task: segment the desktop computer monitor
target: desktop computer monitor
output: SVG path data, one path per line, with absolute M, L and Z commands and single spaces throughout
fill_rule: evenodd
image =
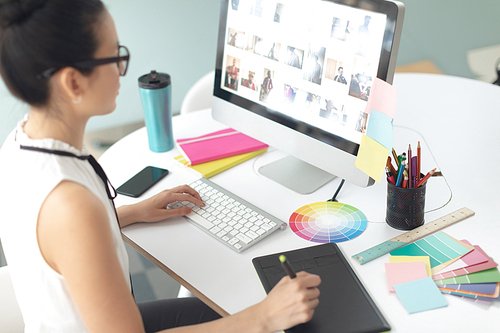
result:
M 221 8 L 212 116 L 218 121 L 268 144 L 290 155 L 285 158 L 261 167 L 259 172 L 300 193 L 312 192 L 336 176 L 362 187 L 373 185 L 373 180 L 354 166 L 361 139 L 370 117 L 364 112 L 372 85 L 376 77 L 392 84 L 405 7 L 400 2 L 375 0 L 222 0 Z

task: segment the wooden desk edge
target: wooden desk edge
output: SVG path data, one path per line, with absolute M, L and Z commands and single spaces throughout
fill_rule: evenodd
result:
M 123 233 L 122 232 L 122 236 L 125 242 L 128 244 L 147 259 L 151 261 L 155 265 L 171 277 L 180 284 L 185 287 L 197 297 L 201 300 L 220 315 L 223 317 L 229 316 L 230 314 L 219 306 L 214 302 L 195 288 L 169 268 L 146 251 L 134 242 Z

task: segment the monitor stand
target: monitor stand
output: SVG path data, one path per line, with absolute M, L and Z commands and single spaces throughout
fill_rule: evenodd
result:
M 288 156 L 262 166 L 258 169 L 260 174 L 296 192 L 300 194 L 309 194 L 315 191 L 336 177 L 329 173 L 292 156 L 288 154 Z

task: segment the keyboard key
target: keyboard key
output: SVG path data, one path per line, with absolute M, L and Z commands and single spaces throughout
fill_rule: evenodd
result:
M 260 236 L 252 231 L 249 231 L 245 233 L 245 235 L 253 239 L 255 239 Z
M 240 233 L 236 235 L 236 239 L 237 238 L 246 244 L 250 243 L 252 240 L 251 238 L 242 233 Z
M 226 231 L 222 230 L 216 234 L 218 237 L 221 237 L 226 235 L 228 233 Z
M 271 226 L 267 224 L 263 224 L 261 227 L 267 231 L 271 229 L 273 228 Z
M 200 215 L 194 213 L 190 213 L 190 214 L 186 216 L 188 217 L 193 221 L 206 229 L 211 229 L 214 225 L 214 224 L 201 217 Z
M 218 227 L 216 226 L 211 229 L 210 230 L 211 233 L 215 234 L 219 232 L 220 231 L 222 230 Z
M 259 229 L 255 232 L 260 235 L 261 235 L 265 233 L 266 231 L 263 229 Z

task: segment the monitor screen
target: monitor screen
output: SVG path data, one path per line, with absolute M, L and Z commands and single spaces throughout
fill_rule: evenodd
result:
M 370 116 L 364 112 L 375 77 L 392 82 L 402 20 L 402 5 L 390 1 L 364 0 L 321 1 L 317 0 L 279 0 L 275 1 L 253 0 L 222 0 L 214 96 L 242 109 L 281 125 L 350 155 L 356 156 Z M 297 156 L 307 162 L 312 164 L 309 158 Z M 283 148 L 272 140 L 278 149 Z M 289 153 L 296 154 L 285 149 Z

